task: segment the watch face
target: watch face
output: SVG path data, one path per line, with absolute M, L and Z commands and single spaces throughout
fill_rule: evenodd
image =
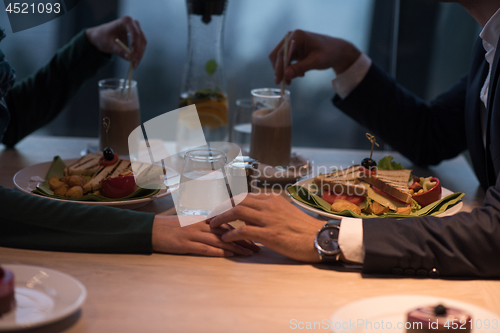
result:
M 338 228 L 326 228 L 319 233 L 317 239 L 317 243 L 318 245 L 324 252 L 329 253 L 337 253 L 340 249 L 337 242 L 338 238 L 338 234 L 339 232 Z

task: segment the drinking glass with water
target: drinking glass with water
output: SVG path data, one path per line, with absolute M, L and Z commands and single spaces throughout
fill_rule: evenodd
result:
M 218 206 L 222 203 L 230 200 L 230 192 L 226 176 L 225 169 L 227 163 L 227 159 L 226 155 L 223 151 L 212 148 L 197 148 L 187 151 L 184 157 L 184 161 L 179 190 L 179 215 L 200 215 L 207 216 Z

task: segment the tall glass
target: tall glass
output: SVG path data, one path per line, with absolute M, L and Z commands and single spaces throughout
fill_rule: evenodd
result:
M 252 98 L 252 130 L 251 137 L 250 156 L 258 160 L 260 163 L 272 166 L 288 166 L 290 162 L 292 131 L 292 119 L 290 101 L 290 92 L 286 90 L 284 96 L 280 95 L 280 89 L 263 88 L 251 90 Z
M 252 125 L 251 127 L 252 113 L 252 100 L 249 98 L 244 98 L 236 100 L 236 106 L 235 111 L 232 118 L 233 122 L 232 121 L 231 142 L 232 142 L 238 145 L 248 153 L 251 139 L 251 133 Z
M 180 215 L 199 215 L 208 216 L 216 207 L 230 199 L 229 192 L 225 175 L 225 167 L 227 163 L 227 158 L 225 152 L 211 148 L 196 148 L 186 152 L 181 177 L 179 189 L 178 209 L 177 213 Z
M 141 124 L 139 100 L 137 89 L 137 82 L 133 81 L 129 87 L 128 80 L 114 78 L 110 79 L 106 79 L 98 81 L 99 93 L 100 116 L 99 121 L 99 142 L 100 150 L 109 147 L 113 149 L 113 151 L 119 155 L 129 155 L 128 140 L 130 133 Z

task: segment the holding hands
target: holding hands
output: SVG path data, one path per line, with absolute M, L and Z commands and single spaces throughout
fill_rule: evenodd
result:
M 361 53 L 354 45 L 345 40 L 328 36 L 300 30 L 296 30 L 289 33 L 290 46 L 289 49 L 289 62 L 297 61 L 286 68 L 285 75 L 286 84 L 290 84 L 291 80 L 299 76 L 303 76 L 308 71 L 314 69 L 326 69 L 331 68 L 335 71 L 337 75 L 343 72 L 355 62 Z M 283 77 L 283 68 L 284 38 L 273 50 L 269 55 L 271 63 L 275 72 L 275 83 L 279 84 Z
M 128 61 L 132 62 L 135 69 L 140 62 L 144 53 L 146 47 L 147 41 L 138 21 L 128 16 L 125 16 L 121 18 L 86 30 L 86 35 L 91 44 L 95 46 L 99 51 L 106 53 L 114 53 Z M 129 54 L 114 41 L 118 38 L 127 46 L 127 35 L 129 32 L 131 36 L 131 53 Z
M 220 257 L 229 257 L 236 254 L 248 256 L 261 249 L 252 242 L 244 240 L 233 242 L 225 242 L 221 240 L 221 236 L 233 229 L 228 225 L 222 225 L 213 229 L 206 222 L 201 222 L 183 227 L 181 227 L 176 216 L 168 216 L 156 215 L 153 223 L 152 238 L 153 251 L 157 252 L 179 254 L 193 254 Z
M 305 262 L 319 262 L 320 258 L 318 252 L 314 246 L 314 240 L 317 233 L 325 223 L 306 214 L 278 194 L 250 194 L 237 206 L 211 219 L 209 224 L 213 228 L 218 228 L 224 224 L 238 219 L 244 221 L 246 225 L 224 233 L 221 237 L 222 241 L 233 242 L 249 239 L 256 241 L 269 248 L 290 258 Z

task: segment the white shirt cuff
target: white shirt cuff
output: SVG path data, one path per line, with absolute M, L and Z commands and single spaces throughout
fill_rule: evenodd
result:
M 336 78 L 332 80 L 332 85 L 333 89 L 339 97 L 343 99 L 347 97 L 357 86 L 365 77 L 373 61 L 366 55 L 363 52 L 359 57 L 347 70 L 340 74 L 336 76 Z
M 365 253 L 363 242 L 363 228 L 362 219 L 354 218 L 342 218 L 339 233 L 338 244 L 340 248 L 345 259 L 352 262 L 360 263 L 364 263 Z

